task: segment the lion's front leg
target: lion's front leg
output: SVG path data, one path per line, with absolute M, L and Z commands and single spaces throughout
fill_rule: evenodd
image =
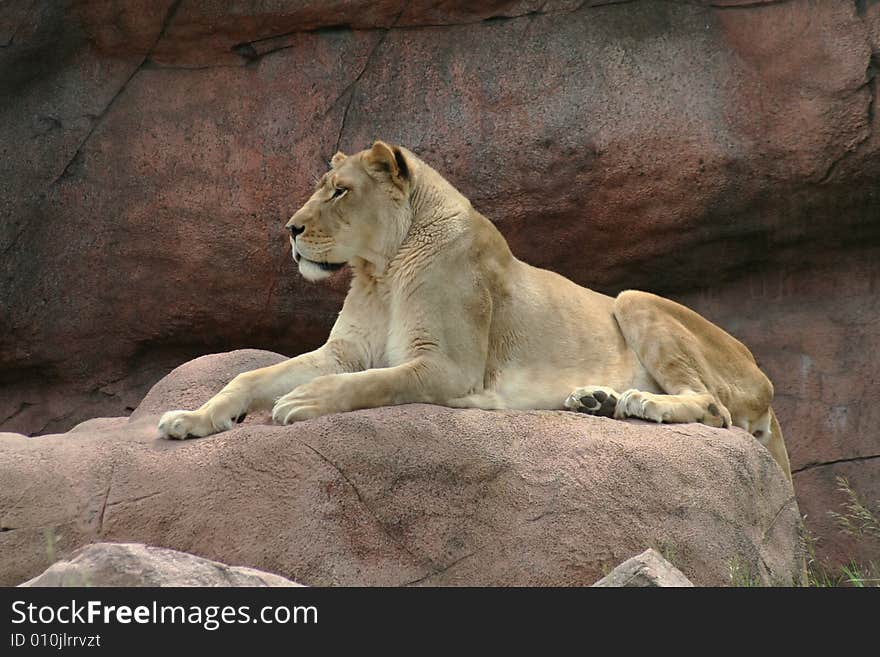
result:
M 273 409 L 273 420 L 281 425 L 333 413 L 408 403 L 442 403 L 460 396 L 470 387 L 461 371 L 443 358 L 418 358 L 398 366 L 320 377 L 301 385 L 278 400 Z
M 336 342 L 329 342 L 317 350 L 277 364 L 238 375 L 218 393 L 197 410 L 175 410 L 167 412 L 160 419 L 158 429 L 161 438 L 182 439 L 205 436 L 229 429 L 249 412 L 271 408 L 276 399 L 305 383 L 332 373 L 343 372 L 358 363 L 346 350 L 347 345 Z
M 731 414 L 713 395 L 707 393 L 701 394 L 694 393 L 675 395 L 658 394 L 632 389 L 620 393 L 609 387 L 594 385 L 578 388 L 571 393 L 564 403 L 565 408 L 582 413 L 619 419 L 636 418 L 661 423 L 681 423 L 698 422 L 715 427 L 731 427 Z

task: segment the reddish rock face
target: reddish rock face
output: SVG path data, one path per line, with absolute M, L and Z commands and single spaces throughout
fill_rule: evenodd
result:
M 743 430 L 719 430 L 696 424 L 668 426 L 613 420 L 560 411 L 500 412 L 408 405 L 331 415 L 285 427 L 266 425 L 257 416 L 229 431 L 202 440 L 170 441 L 157 439 L 155 409 L 202 403 L 222 386 L 231 372 L 275 361 L 278 354 L 245 350 L 200 358 L 178 368 L 156 386 L 131 418 L 89 423 L 66 434 L 34 437 L 0 433 L 0 509 L 5 509 L 0 540 L 0 585 L 19 584 L 46 568 L 45 543 L 54 535 L 56 556 L 62 559 L 84 544 L 97 541 L 141 542 L 278 574 L 308 585 L 591 585 L 616 564 L 652 545 L 664 550 L 686 576 L 700 586 L 729 584 L 729 564 L 736 562 L 761 582 L 787 584 L 800 580 L 798 509 L 788 481 L 768 452 Z
M 880 248 L 851 248 L 846 254 L 804 252 L 802 266 L 763 270 L 746 276 L 740 281 L 680 296 L 681 300 L 729 330 L 750 346 L 776 387 L 775 403 L 789 450 L 795 489 L 808 528 L 820 540 L 816 551 L 831 564 L 878 561 L 880 541 L 849 536 L 840 531 L 829 511 L 842 512 L 847 497 L 838 490 L 836 477 L 845 476 L 854 490 L 880 515 L 880 412 L 875 391 L 880 365 Z
M 292 354 L 314 347 L 325 338 L 346 289 L 343 273 L 327 288 L 297 278 L 282 229 L 336 149 L 358 150 L 377 137 L 406 145 L 439 169 L 497 223 L 519 257 L 606 292 L 634 286 L 686 299 L 748 343 L 776 382 L 780 418 L 801 480 L 826 461 L 857 458 L 867 486 L 877 480 L 878 435 L 872 403 L 877 359 L 876 246 L 880 241 L 880 135 L 876 76 L 880 50 L 880 4 L 836 0 L 805 4 L 727 0 L 712 3 L 487 2 L 305 2 L 283 11 L 275 3 L 83 2 L 71 6 L 39 0 L 0 7 L 0 418 L 0 428 L 30 433 L 62 430 L 87 417 L 128 413 L 157 378 L 191 356 L 238 347 L 264 347 Z M 833 489 L 823 488 L 816 506 L 838 499 Z

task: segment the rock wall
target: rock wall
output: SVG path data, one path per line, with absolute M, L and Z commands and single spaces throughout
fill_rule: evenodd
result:
M 840 253 L 805 253 L 803 267 L 771 269 L 748 275 L 738 282 L 689 293 L 681 299 L 725 327 L 749 344 L 776 386 L 775 404 L 789 449 L 795 489 L 809 528 L 820 541 L 817 551 L 833 563 L 878 561 L 880 540 L 859 540 L 841 533 L 827 511 L 842 511 L 846 496 L 838 490 L 837 477 L 845 476 L 851 485 L 880 515 L 880 411 L 876 389 L 880 367 L 880 247 L 863 247 Z
M 447 175 L 506 234 L 518 256 L 606 292 L 634 286 L 685 300 L 748 343 L 774 379 L 804 509 L 833 557 L 849 550 L 828 524 L 826 511 L 839 505 L 832 473 L 849 472 L 866 496 L 880 497 L 880 447 L 874 389 L 879 362 L 878 256 L 880 252 L 880 143 L 876 75 L 880 58 L 880 3 L 870 0 L 588 1 L 403 2 L 399 0 L 280 3 L 196 3 L 186 0 L 53 2 L 37 0 L 0 6 L 0 428 L 28 433 L 65 430 L 83 418 L 128 413 L 158 378 L 189 357 L 246 345 L 297 354 L 322 342 L 345 291 L 344 274 L 329 289 L 310 285 L 296 277 L 281 229 L 335 149 L 357 150 L 376 137 L 407 145 Z

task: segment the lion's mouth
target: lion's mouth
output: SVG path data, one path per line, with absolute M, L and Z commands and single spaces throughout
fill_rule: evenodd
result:
M 321 269 L 325 271 L 332 272 L 337 271 L 344 267 L 346 263 L 345 262 L 339 263 L 319 262 L 310 260 L 303 258 L 310 263 L 315 265 Z
M 319 268 L 324 271 L 330 272 L 334 272 L 339 270 L 347 264 L 346 262 L 336 263 L 315 261 L 305 257 L 295 249 L 294 252 L 294 258 L 297 263 L 302 260 Z

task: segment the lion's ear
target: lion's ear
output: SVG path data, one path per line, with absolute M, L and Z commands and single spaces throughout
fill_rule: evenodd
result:
M 394 183 L 401 187 L 409 176 L 409 168 L 405 158 L 401 150 L 395 146 L 391 146 L 384 142 L 380 141 L 376 141 L 371 148 L 365 155 L 365 160 L 368 165 L 374 169 L 383 172 L 387 172 Z
M 332 168 L 338 168 L 344 161 L 348 157 L 341 151 L 337 151 L 331 159 L 330 163 Z

